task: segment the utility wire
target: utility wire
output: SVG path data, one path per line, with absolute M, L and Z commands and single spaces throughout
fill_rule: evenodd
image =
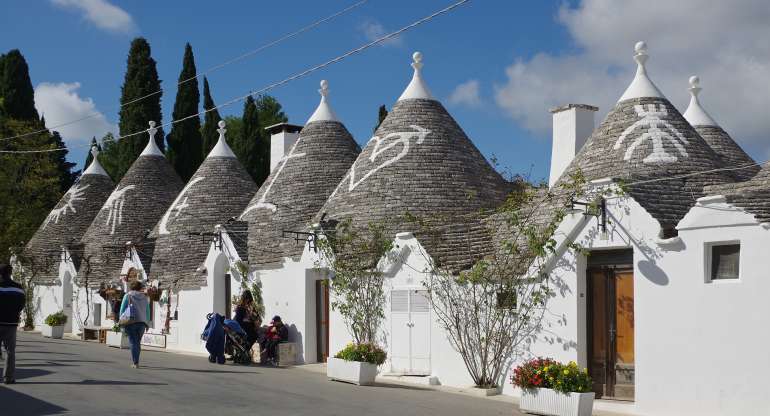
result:
M 240 61 L 310 30 L 324 23 L 334 19 L 364 4 L 370 0 L 361 0 L 333 14 L 312 23 L 265 44 L 255 49 L 220 64 L 214 66 L 187 79 L 180 81 L 177 86 L 187 83 L 229 65 Z M 41 133 L 81 122 L 101 115 L 103 113 L 95 112 L 83 117 L 58 124 L 51 127 L 10 137 L 0 139 L 0 141 L 6 141 Z M 159 90 L 122 104 L 117 108 L 121 108 L 135 103 L 155 95 L 163 93 Z
M 251 96 L 256 96 L 297 79 L 303 78 L 312 73 L 343 60 L 397 36 L 404 32 L 414 28 L 454 9 L 470 1 L 471 0 L 461 0 L 397 30 L 322 63 L 295 74 L 289 77 L 260 89 L 249 93 L 241 97 L 237 97 L 219 105 L 192 115 L 168 122 L 155 128 L 167 127 L 194 117 L 198 117 L 211 111 L 232 105 L 242 101 Z M 32 150 L 0 151 L 0 153 L 39 153 L 69 150 L 64 146 L 63 148 L 40 150 Z M 142 130 L 137 132 L 124 135 L 114 139 L 118 140 L 142 134 L 147 132 L 147 130 Z M 73 146 L 72 148 L 91 146 L 87 145 Z

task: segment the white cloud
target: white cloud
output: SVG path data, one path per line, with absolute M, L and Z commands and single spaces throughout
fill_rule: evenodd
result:
M 480 84 L 478 80 L 472 79 L 464 83 L 458 85 L 451 94 L 448 99 L 448 103 L 455 105 L 462 105 L 470 107 L 478 107 L 481 103 L 481 99 L 479 91 Z
M 584 0 L 575 8 L 562 7 L 557 20 L 566 27 L 578 52 L 564 55 L 541 53 L 527 60 L 516 61 L 506 69 L 507 82 L 496 86 L 495 93 L 497 104 L 523 126 L 543 136 L 550 135 L 551 120 L 547 108 L 564 103 L 586 103 L 600 106 L 600 118 L 614 105 L 632 79 L 636 66 L 632 59 L 634 43 L 644 39 L 649 47 L 648 74 L 664 94 L 683 112 L 689 100 L 687 81 L 690 75 L 699 75 L 704 89 L 700 97 L 705 108 L 737 141 L 762 148 L 770 147 L 767 137 L 770 126 L 770 118 L 764 116 L 770 106 L 770 47 L 770 35 L 770 3 L 765 0 L 747 0 L 703 3 L 699 0 L 650 0 L 642 2 L 628 2 L 612 0 Z
M 117 128 L 106 120 L 105 116 L 97 110 L 91 98 L 81 98 L 78 93 L 81 83 L 50 83 L 42 82 L 35 89 L 34 96 L 36 108 L 45 118 L 47 127 L 51 128 L 64 123 L 85 118 L 84 120 L 64 126 L 52 128 L 60 133 L 68 146 L 79 145 L 90 142 L 91 138 L 95 136 L 98 140 L 107 132 L 116 132 Z
M 382 24 L 376 21 L 368 20 L 359 25 L 359 29 L 364 35 L 367 40 L 373 41 L 391 32 L 386 30 Z M 403 39 L 400 35 L 379 43 L 384 46 L 403 46 Z
M 65 8 L 77 10 L 82 13 L 84 18 L 91 22 L 100 28 L 109 31 L 121 33 L 129 33 L 136 30 L 136 26 L 131 15 L 121 8 L 110 3 L 106 0 L 51 0 L 53 4 Z

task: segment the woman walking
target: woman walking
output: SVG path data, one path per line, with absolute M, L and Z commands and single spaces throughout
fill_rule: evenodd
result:
M 129 304 L 133 304 L 136 315 L 133 323 L 127 325 L 123 328 L 129 339 L 130 349 L 132 360 L 132 368 L 138 368 L 142 337 L 145 331 L 149 326 L 150 309 L 148 296 L 143 292 L 144 286 L 141 281 L 135 280 L 130 283 L 130 290 L 124 297 L 120 309 L 120 316 L 122 316 Z

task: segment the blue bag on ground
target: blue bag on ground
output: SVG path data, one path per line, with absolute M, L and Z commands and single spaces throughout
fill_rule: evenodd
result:
M 208 360 L 211 362 L 216 362 L 223 364 L 225 361 L 224 353 L 225 349 L 225 339 L 223 323 L 224 320 L 222 316 L 216 313 L 212 313 L 207 316 L 208 322 L 201 336 L 202 339 L 206 341 L 205 346 L 210 355 Z

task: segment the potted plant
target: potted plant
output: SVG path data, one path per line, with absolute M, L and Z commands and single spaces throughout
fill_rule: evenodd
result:
M 329 358 L 327 364 L 327 377 L 333 380 L 348 382 L 359 385 L 373 385 L 377 374 L 377 367 L 385 362 L 387 356 L 386 352 L 376 345 L 369 343 L 356 344 L 351 343 L 333 357 Z
M 548 358 L 537 358 L 526 362 L 516 368 L 511 378 L 512 383 L 521 389 L 522 393 L 519 405 L 521 411 L 529 413 L 552 416 L 588 416 L 592 415 L 593 402 L 595 394 L 592 390 L 592 381 L 586 369 L 582 369 L 574 362 L 564 364 Z
M 42 336 L 55 339 L 62 339 L 64 331 L 64 326 L 67 321 L 67 316 L 61 311 L 49 315 L 45 318 L 44 323 L 45 324 L 42 328 Z
M 112 330 L 108 331 L 106 337 L 106 342 L 107 346 L 123 349 L 129 348 L 128 336 L 121 329 L 118 323 L 112 326 Z

